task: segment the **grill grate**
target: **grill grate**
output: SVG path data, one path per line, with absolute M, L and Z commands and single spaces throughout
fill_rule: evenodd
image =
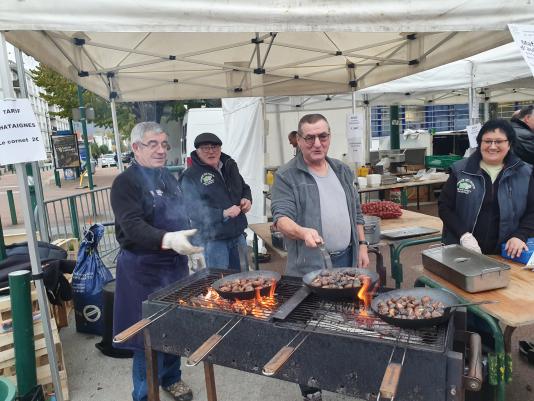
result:
M 362 336 L 394 342 L 398 339 L 401 343 L 413 345 L 442 352 L 446 345 L 446 326 L 437 326 L 421 329 L 402 329 L 384 322 L 369 309 L 368 316 L 361 316 L 359 306 L 354 302 L 332 302 L 321 300 L 316 294 L 311 294 L 285 319 L 285 323 L 295 326 L 297 329 L 317 332 L 330 333 L 349 336 Z
M 209 273 L 183 285 L 179 288 L 175 287 L 156 297 L 152 300 L 168 304 L 179 304 L 184 307 L 201 308 L 236 314 L 242 314 L 250 317 L 264 320 L 268 320 L 274 312 L 296 292 L 301 286 L 301 282 L 283 278 L 278 283 L 276 287 L 275 295 L 272 299 L 264 297 L 259 301 L 253 299 L 251 300 L 232 301 L 219 297 L 215 291 L 208 292 L 212 284 L 223 276 L 233 273 L 221 272 Z

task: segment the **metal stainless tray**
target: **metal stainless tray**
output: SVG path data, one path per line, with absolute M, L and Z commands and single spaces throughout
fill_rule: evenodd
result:
M 426 235 L 436 233 L 440 231 L 440 230 L 432 228 L 426 227 L 419 226 L 415 227 L 411 227 L 399 229 L 395 229 L 383 231 L 379 234 L 383 237 L 389 239 L 395 239 L 395 240 Z
M 468 292 L 474 293 L 499 288 L 506 287 L 509 283 L 510 266 L 487 256 L 471 251 L 459 245 L 455 244 L 432 248 L 422 251 L 423 267 Z

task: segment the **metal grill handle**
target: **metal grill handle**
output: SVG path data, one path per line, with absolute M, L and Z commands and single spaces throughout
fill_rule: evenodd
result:
M 267 376 L 273 376 L 287 361 L 295 351 L 296 349 L 295 347 L 285 346 L 279 350 L 275 355 L 268 363 L 264 365 L 262 373 Z
M 136 334 L 147 326 L 153 322 L 148 318 L 146 318 L 139 321 L 133 325 L 118 334 L 113 338 L 113 342 L 116 343 L 122 343 L 124 342 L 131 337 Z
M 233 318 L 224 324 L 216 333 L 211 336 L 199 347 L 190 355 L 186 362 L 186 366 L 195 366 L 205 358 L 208 353 L 212 350 L 243 320 L 243 317 L 241 317 L 234 323 L 235 319 Z M 224 330 L 232 323 L 234 324 L 227 329 L 224 334 L 220 334 Z
M 219 334 L 214 334 L 210 337 L 198 348 L 189 356 L 186 362 L 186 366 L 196 366 L 200 362 L 201 362 L 206 355 L 223 339 L 223 336 Z
M 379 397 L 384 397 L 393 400 L 396 394 L 401 372 L 403 366 L 399 363 L 389 363 L 386 369 L 380 388 L 380 392 Z
M 463 377 L 464 387 L 470 391 L 478 391 L 482 388 L 483 376 L 482 361 L 481 348 L 482 348 L 480 335 L 477 333 L 469 333 L 469 357 L 467 373 Z
M 294 336 L 287 345 L 281 348 L 264 366 L 261 373 L 267 376 L 271 376 L 275 375 L 280 368 L 287 362 L 292 355 L 304 342 L 309 337 L 310 333 L 306 333 L 303 337 L 295 346 L 291 346 L 295 341 L 305 332 L 301 331 Z

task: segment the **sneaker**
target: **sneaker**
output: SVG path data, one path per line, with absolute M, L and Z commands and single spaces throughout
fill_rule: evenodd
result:
M 305 401 L 322 401 L 322 392 L 320 391 L 316 391 L 318 392 L 307 394 L 303 397 L 303 399 Z
M 193 398 L 192 390 L 186 383 L 181 380 L 171 385 L 163 388 L 163 389 L 171 394 L 175 400 L 180 401 L 191 401 Z

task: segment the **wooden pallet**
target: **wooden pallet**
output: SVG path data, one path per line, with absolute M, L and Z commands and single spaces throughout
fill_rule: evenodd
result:
M 52 242 L 52 244 L 60 247 L 67 251 L 67 259 L 70 260 L 75 260 L 77 259 L 77 255 L 79 248 L 79 240 L 76 238 L 61 238 Z
M 36 360 L 37 379 L 39 384 L 43 385 L 44 391 L 49 393 L 54 391 L 52 381 L 51 372 L 42 321 L 40 318 L 33 323 Z M 14 382 L 16 382 L 16 373 L 14 349 L 13 336 L 13 331 L 0 333 L 0 376 L 8 377 Z M 52 317 L 50 322 L 52 331 L 52 336 L 55 347 L 56 356 L 63 395 L 64 400 L 69 400 L 67 375 L 62 347 L 55 319 Z M 10 301 L 9 297 L 4 297 L 0 299 L 0 314 L 10 317 Z M 36 289 L 32 290 L 32 297 L 33 309 L 38 313 L 39 309 L 37 305 Z

